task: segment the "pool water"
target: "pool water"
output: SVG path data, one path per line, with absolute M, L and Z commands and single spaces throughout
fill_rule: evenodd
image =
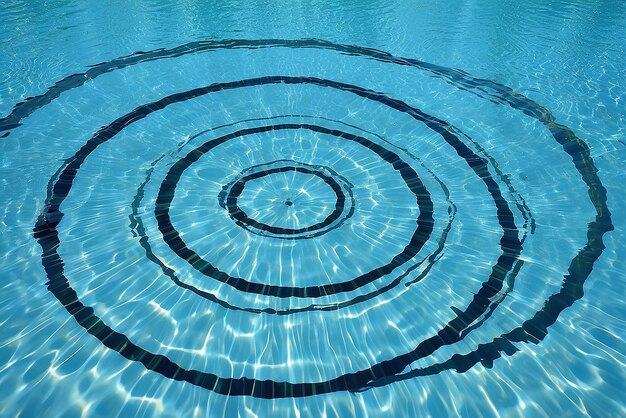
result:
M 311 2 L 279 6 L 271 2 L 110 2 L 5 2 L 0 9 L 0 261 L 3 273 L 0 296 L 0 416 L 338 416 L 626 416 L 625 212 L 626 144 L 626 5 L 619 1 L 443 2 Z

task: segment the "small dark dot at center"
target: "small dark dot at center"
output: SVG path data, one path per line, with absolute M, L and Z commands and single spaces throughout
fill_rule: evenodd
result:
M 288 206 L 292 206 L 293 204 L 294 203 L 290 200 L 287 200 L 283 203 Z

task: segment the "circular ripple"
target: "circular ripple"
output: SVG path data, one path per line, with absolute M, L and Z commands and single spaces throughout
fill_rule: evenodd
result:
M 343 390 L 357 391 L 395 381 L 452 369 L 463 372 L 479 362 L 488 365 L 504 353 L 510 355 L 519 350 L 512 344 L 516 342 L 539 343 L 562 311 L 582 297 L 583 284 L 604 247 L 601 237 L 612 228 L 610 214 L 606 205 L 606 192 L 598 177 L 587 146 L 567 127 L 557 124 L 547 109 L 506 87 L 491 81 L 477 79 L 461 71 L 409 59 L 396 57 L 380 51 L 319 41 L 268 41 L 195 42 L 168 50 L 141 53 L 96 65 L 85 73 L 72 75 L 57 83 L 48 92 L 16 106 L 11 114 L 0 121 L 0 130 L 17 129 L 23 119 L 64 92 L 102 74 L 139 63 L 206 51 L 246 48 L 253 49 L 281 47 L 330 50 L 427 71 L 461 89 L 520 111 L 544 125 L 570 158 L 587 187 L 596 218 L 588 224 L 586 244 L 572 260 L 560 291 L 547 298 L 542 308 L 518 327 L 484 344 L 468 354 L 454 354 L 449 360 L 406 373 L 406 367 L 444 347 L 459 341 L 486 321 L 508 292 L 504 283 L 515 276 L 522 265 L 520 258 L 525 235 L 518 228 L 510 205 L 490 170 L 490 165 L 510 191 L 515 192 L 499 171 L 498 164 L 485 153 L 481 156 L 468 145 L 472 140 L 450 124 L 405 102 L 356 85 L 320 78 L 275 75 L 215 84 L 176 93 L 141 106 L 100 129 L 73 157 L 69 158 L 50 181 L 46 203 L 33 232 L 43 250 L 42 261 L 49 279 L 48 288 L 80 325 L 104 344 L 130 360 L 137 361 L 169 378 L 181 380 L 227 395 L 248 395 L 267 398 L 307 396 Z M 442 138 L 480 179 L 491 196 L 502 232 L 499 242 L 501 253 L 486 280 L 464 310 L 455 310 L 455 317 L 434 335 L 425 339 L 412 350 L 364 369 L 323 381 L 295 383 L 247 378 L 232 378 L 182 367 L 167 357 L 139 347 L 123 334 L 113 330 L 90 307 L 83 304 L 67 279 L 64 264 L 58 251 L 61 242 L 57 228 L 64 215 L 60 208 L 69 193 L 85 159 L 100 146 L 134 123 L 173 104 L 220 91 L 272 84 L 313 85 L 340 90 L 398 111 L 425 125 Z M 314 287 L 284 287 L 251 282 L 241 277 L 233 277 L 219 270 L 190 250 L 171 227 L 168 212 L 180 174 L 194 161 L 217 145 L 237 136 L 246 135 L 245 129 L 206 142 L 172 167 L 165 179 L 155 207 L 155 213 L 163 238 L 171 249 L 202 273 L 242 291 L 283 298 L 327 296 L 327 291 L 342 292 L 347 283 L 357 288 L 383 278 L 416 256 L 432 231 L 433 209 L 428 192 L 414 170 L 392 151 L 357 135 L 336 130 L 323 132 L 364 145 L 392 165 L 415 195 L 419 213 L 411 243 L 389 263 L 347 282 Z M 319 125 L 267 125 L 259 129 L 295 129 L 324 130 Z M 255 225 L 251 217 L 242 217 L 241 224 L 268 229 L 263 222 Z M 231 214 L 237 214 L 235 189 Z M 523 200 L 512 202 L 513 206 L 522 207 L 526 204 Z M 344 195 L 336 194 L 338 202 Z
M 343 301 L 320 303 L 314 303 L 300 307 L 296 306 L 291 306 L 285 309 L 275 307 L 259 308 L 252 308 L 234 305 L 218 297 L 213 293 L 202 289 L 180 279 L 176 271 L 162 262 L 155 254 L 147 236 L 144 224 L 139 214 L 141 202 L 144 197 L 146 184 L 151 180 L 154 168 L 165 156 L 161 156 L 157 160 L 153 161 L 145 179 L 139 188 L 132 205 L 131 226 L 134 236 L 138 236 L 149 260 L 157 264 L 163 273 L 177 285 L 185 289 L 193 292 L 197 295 L 228 309 L 259 313 L 283 315 L 315 311 L 333 311 L 355 305 L 372 299 L 396 287 L 408 276 L 419 268 L 423 267 L 420 273 L 410 281 L 407 285 L 416 283 L 423 279 L 441 257 L 447 236 L 452 227 L 457 208 L 450 200 L 449 191 L 443 182 L 430 170 L 426 170 L 443 192 L 447 203 L 446 212 L 448 216 L 446 224 L 438 241 L 436 249 L 431 253 L 413 262 L 403 273 L 387 284 L 367 293 L 358 295 Z M 307 164 L 297 163 L 291 160 L 281 160 L 273 162 L 250 167 L 232 179 L 229 184 L 223 187 L 219 197 L 220 206 L 227 211 L 226 197 L 228 190 L 242 177 L 252 172 L 256 172 L 271 167 L 289 165 L 302 165 L 307 167 L 313 167 Z M 328 229 L 338 228 L 343 222 L 354 214 L 355 202 L 352 184 L 332 169 L 319 166 L 312 166 L 318 170 L 325 171 L 327 176 L 333 179 L 345 190 L 344 194 L 350 196 L 350 205 L 345 218 Z M 328 119 L 298 115 L 297 118 L 311 121 L 315 120 L 329 122 L 348 128 L 355 129 L 360 132 L 359 138 L 368 135 L 393 149 L 393 144 L 387 142 L 383 137 L 337 120 Z M 186 143 L 215 130 L 231 127 L 235 124 L 229 124 L 204 131 L 192 136 L 179 147 L 179 152 Z M 265 118 L 257 118 L 252 121 L 256 123 L 274 121 L 287 118 L 284 116 Z M 419 162 L 418 158 L 405 150 L 397 148 L 396 153 L 402 153 L 415 162 Z
M 354 213 L 354 198 L 350 184 L 332 169 L 322 166 L 314 166 L 300 162 L 283 160 L 252 167 L 247 169 L 223 188 L 220 198 L 220 205 L 228 211 L 231 218 L 239 225 L 259 235 L 285 239 L 300 239 L 316 237 L 338 227 Z M 333 210 L 322 221 L 300 228 L 292 228 L 270 225 L 250 217 L 245 210 L 241 208 L 238 201 L 248 182 L 260 179 L 280 173 L 289 173 L 291 172 L 312 175 L 318 177 L 331 191 L 334 195 L 332 202 L 328 201 L 328 206 L 332 206 Z M 298 190 L 288 191 L 285 196 L 272 196 L 272 205 L 265 210 L 275 212 L 282 204 L 291 208 L 295 206 L 306 206 L 306 202 L 299 199 Z M 308 198 L 313 201 L 321 201 L 324 207 L 324 196 L 315 195 Z M 295 184 L 307 183 L 307 179 L 299 182 L 290 180 Z
M 220 281 L 242 291 L 284 298 L 289 297 L 309 298 L 331 295 L 356 289 L 388 274 L 415 256 L 430 236 L 434 221 L 432 217 L 433 207 L 430 195 L 413 169 L 396 154 L 364 138 L 346 132 L 331 130 L 315 125 L 293 124 L 263 126 L 235 132 L 210 141 L 195 149 L 174 164 L 165 177 L 156 202 L 155 216 L 164 239 L 169 246 L 178 256 L 187 261 L 202 274 Z M 328 134 L 355 142 L 373 151 L 382 159 L 388 162 L 395 170 L 399 172 L 407 187 L 414 194 L 420 214 L 416 221 L 417 226 L 410 240 L 401 253 L 394 256 L 390 262 L 371 270 L 348 281 L 321 286 L 295 287 L 276 286 L 263 283 L 255 283 L 240 277 L 234 277 L 220 270 L 189 248 L 171 224 L 169 209 L 174 197 L 174 191 L 183 172 L 207 152 L 231 139 L 259 132 L 301 129 Z M 240 85 L 252 85 L 276 82 L 278 79 L 260 80 L 247 80 Z M 280 77 L 278 82 L 305 83 L 311 80 Z M 233 86 L 217 85 L 212 87 L 207 92 L 233 88 Z M 240 223 L 244 219 L 249 222 L 240 212 L 236 218 Z M 332 213 L 344 211 L 341 206 Z M 259 223 L 258 228 L 263 229 L 263 225 Z M 235 197 L 229 204 L 234 205 Z M 336 192 L 341 189 L 338 184 Z M 135 115 L 130 115 L 131 121 Z

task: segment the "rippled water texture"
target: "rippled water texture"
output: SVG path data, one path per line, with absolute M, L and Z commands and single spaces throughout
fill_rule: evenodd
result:
M 2 283 L 0 297 L 0 415 L 5 416 L 599 416 L 625 416 L 625 244 L 626 6 L 621 2 L 397 2 L 311 3 L 278 7 L 273 3 L 148 2 L 100 4 L 8 1 L 0 8 L 0 202 Z

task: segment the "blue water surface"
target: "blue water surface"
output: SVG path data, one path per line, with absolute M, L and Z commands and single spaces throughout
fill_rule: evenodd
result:
M 623 300 L 626 293 L 626 193 L 626 3 L 619 1 L 395 1 L 311 2 L 7 1 L 0 6 L 0 388 L 0 416 L 40 417 L 119 416 L 365 417 L 402 416 L 626 416 L 626 313 Z

